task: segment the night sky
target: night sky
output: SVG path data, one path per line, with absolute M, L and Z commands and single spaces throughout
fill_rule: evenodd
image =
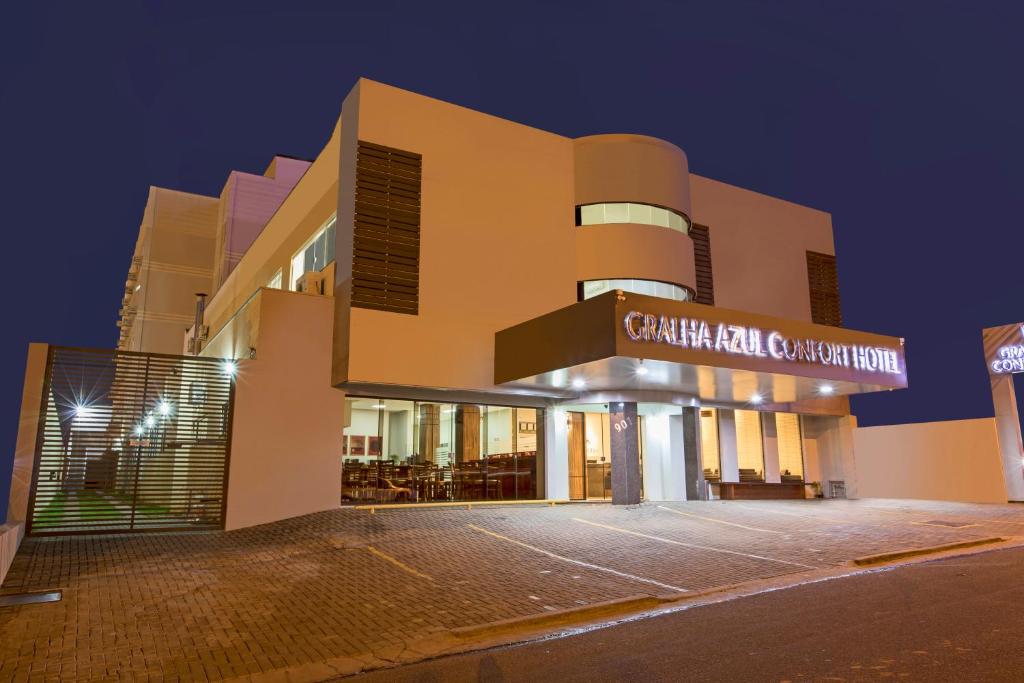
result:
M 6 7 L 0 31 L 0 135 L 2 139 L 3 240 L 8 272 L 0 411 L 0 510 L 4 510 L 17 425 L 25 355 L 29 341 L 112 348 L 122 289 L 150 184 L 217 196 L 230 169 L 261 173 L 276 152 L 312 159 L 323 146 L 339 114 L 342 99 L 360 75 L 570 137 L 623 131 L 659 136 L 684 148 L 693 172 L 832 213 L 846 326 L 907 338 L 910 390 L 855 398 L 854 410 L 863 425 L 990 416 L 992 409 L 980 339 L 981 327 L 1024 319 L 1018 281 L 1024 172 L 1022 6 L 1012 2 L 666 2 L 590 3 L 516 2 L 499 11 L 489 3 L 375 2 L 21 3 L 17 11 Z

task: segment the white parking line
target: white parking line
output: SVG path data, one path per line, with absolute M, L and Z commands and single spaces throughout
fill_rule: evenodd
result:
M 856 522 L 824 516 L 816 514 L 804 514 L 767 507 L 757 507 L 744 505 L 736 503 L 732 503 L 733 506 L 748 510 L 775 513 L 799 518 L 807 520 L 817 520 L 843 524 L 856 524 L 861 522 Z
M 574 521 L 648 539 L 670 544 L 740 556 L 810 569 L 820 569 L 817 567 L 795 562 L 719 548 L 689 543 L 642 533 L 578 518 L 572 518 Z
M 785 532 L 754 527 L 718 519 L 681 511 L 658 505 L 659 509 L 679 515 L 691 517 L 749 530 L 761 532 L 779 534 L 785 534 Z
M 674 586 L 653 580 L 619 571 L 610 568 L 597 565 L 566 557 L 502 535 L 481 527 L 468 523 L 468 528 L 484 533 L 493 537 L 533 551 L 555 559 L 591 569 L 615 575 L 624 578 L 657 586 L 666 589 L 678 592 L 689 592 L 688 589 Z

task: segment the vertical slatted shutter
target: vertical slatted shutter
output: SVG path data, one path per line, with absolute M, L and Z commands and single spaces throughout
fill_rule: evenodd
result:
M 693 224 L 688 232 L 693 242 L 696 274 L 696 295 L 694 301 L 701 304 L 714 305 L 714 289 L 709 230 L 708 226 Z
M 355 216 L 354 230 L 352 306 L 409 314 L 418 314 L 420 238 L 421 155 L 384 146 L 360 141 L 358 145 L 356 169 Z
M 811 309 L 813 322 L 837 327 L 842 325 L 840 300 L 835 256 L 826 254 L 808 251 L 806 255 L 807 261 L 808 279 Z

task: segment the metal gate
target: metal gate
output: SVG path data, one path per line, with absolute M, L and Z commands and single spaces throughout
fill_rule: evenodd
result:
M 218 359 L 108 350 L 49 347 L 36 447 L 27 532 L 35 535 L 223 528 L 234 391 L 234 364 Z

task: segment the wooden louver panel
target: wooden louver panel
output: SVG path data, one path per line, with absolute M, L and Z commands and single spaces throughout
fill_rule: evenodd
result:
M 826 254 L 808 251 L 806 254 L 812 322 L 837 327 L 842 325 L 841 310 L 835 255 Z
M 696 276 L 696 292 L 694 302 L 709 305 L 714 305 L 714 288 L 709 230 L 708 226 L 693 224 L 688 232 L 693 242 Z
M 354 225 L 352 306 L 409 314 L 418 314 L 420 235 L 421 155 L 367 142 L 359 141 L 357 151 Z

